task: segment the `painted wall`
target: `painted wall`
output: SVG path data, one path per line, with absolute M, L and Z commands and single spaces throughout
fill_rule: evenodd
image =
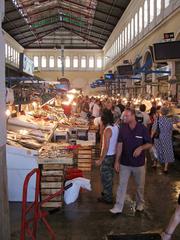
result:
M 90 83 L 91 83 L 102 76 L 103 76 L 103 72 L 87 71 L 65 71 L 64 77 L 70 80 L 71 86 L 73 88 L 82 88 L 82 89 L 85 93 L 86 94 L 91 94 L 93 91 L 94 93 L 93 89 L 90 88 Z M 62 75 L 60 71 L 42 71 L 37 73 L 36 74 L 36 75 L 48 81 L 56 81 L 57 79 L 62 77 Z

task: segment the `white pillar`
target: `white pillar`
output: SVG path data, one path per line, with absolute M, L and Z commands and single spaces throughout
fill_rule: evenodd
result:
M 169 76 L 168 80 L 173 80 L 171 79 L 175 80 L 176 76 L 174 75 L 176 74 L 175 67 L 175 61 L 172 61 L 168 62 L 168 63 L 171 73 Z M 175 83 L 173 84 L 168 84 L 169 94 L 171 94 L 173 96 L 177 95 L 176 94 L 176 86 L 177 84 Z
M 0 58 L 0 76 L 1 74 L 0 81 L 0 110 L 1 108 L 0 115 L 0 227 L 0 239 L 3 240 L 10 240 L 10 233 L 9 214 L 8 196 L 7 191 L 7 178 L 6 157 L 6 125 L 5 108 L 6 110 L 5 101 L 5 46 L 3 34 L 2 29 L 2 23 L 4 16 L 4 0 L 0 0 L 0 53 L 1 51 Z
M 144 88 L 145 82 L 145 74 L 143 73 L 141 73 L 141 79 L 142 77 L 141 84 L 141 95 L 144 95 L 145 93 L 145 86 Z
M 152 94 L 155 98 L 157 95 L 158 91 L 158 87 L 156 86 L 152 86 Z M 156 74 L 154 73 L 152 73 L 152 83 L 155 83 L 156 81 Z M 153 72 L 156 68 L 156 66 L 153 62 L 152 68 Z

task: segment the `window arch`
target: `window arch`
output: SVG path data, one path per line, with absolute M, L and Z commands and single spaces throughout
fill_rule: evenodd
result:
M 143 16 L 142 7 L 140 7 L 139 12 L 139 33 L 141 33 L 143 26 Z
M 156 0 L 156 12 L 157 10 L 156 15 L 159 16 L 161 12 L 161 9 L 162 5 L 161 0 Z
M 33 60 L 34 62 L 34 67 L 38 67 L 39 65 L 39 57 L 38 56 L 34 56 Z
M 126 48 L 127 42 L 127 27 L 125 27 L 124 36 L 124 43 L 126 44 L 124 44 Z
M 150 22 L 152 22 L 154 18 L 154 0 L 150 0 Z
M 79 61 L 78 56 L 74 56 L 73 59 L 73 68 L 78 68 L 79 66 Z
M 81 68 L 86 68 L 86 56 L 82 56 L 81 59 Z
M 170 1 L 172 0 L 165 0 L 165 8 L 166 8 L 170 5 Z
M 65 66 L 66 68 L 70 68 L 71 64 L 70 63 L 70 58 L 71 57 L 67 56 L 65 58 Z
M 41 66 L 42 68 L 46 68 L 47 64 L 47 60 L 46 56 L 42 56 L 41 59 Z
M 131 21 L 131 40 L 135 39 L 134 38 L 134 18 L 132 18 Z
M 58 56 L 57 61 L 57 66 L 58 68 L 62 68 L 62 60 L 61 56 Z
M 97 57 L 97 67 L 98 69 L 102 68 L 102 58 L 101 57 Z
M 55 63 L 54 58 L 54 56 L 50 56 L 49 59 L 49 66 L 50 68 L 54 68 Z
M 144 28 L 146 28 L 148 24 L 148 4 L 147 0 L 145 0 L 144 5 Z
M 137 36 L 138 32 L 138 12 L 137 14 L 136 12 L 134 20 L 135 18 L 134 22 L 135 20 L 135 38 Z
M 132 24 L 128 23 L 128 28 L 127 32 L 128 30 L 127 36 L 128 34 L 127 39 L 128 44 L 130 42 L 131 34 L 131 25 Z
M 123 29 L 122 36 L 122 49 L 124 49 L 124 39 L 125 41 L 124 36 L 124 31 Z
M 89 58 L 89 68 L 94 68 L 94 58 L 95 57 L 91 56 Z

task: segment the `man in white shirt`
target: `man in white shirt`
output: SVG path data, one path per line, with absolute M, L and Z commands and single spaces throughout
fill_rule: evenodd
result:
M 145 104 L 141 104 L 140 106 L 140 110 L 142 114 L 143 118 L 143 123 L 145 127 L 148 127 L 151 122 L 149 114 L 146 112 L 146 105 Z
M 101 100 L 97 99 L 94 104 L 92 111 L 92 115 L 95 119 L 96 118 L 100 116 L 100 101 Z

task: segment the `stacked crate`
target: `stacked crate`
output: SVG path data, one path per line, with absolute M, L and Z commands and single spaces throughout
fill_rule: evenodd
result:
M 84 172 L 93 170 L 92 169 L 92 146 L 84 146 L 82 147 L 83 146 L 79 147 L 78 152 L 78 162 L 77 160 L 78 169 L 82 170 Z
M 64 182 L 64 165 L 62 164 L 42 164 L 41 167 L 41 200 L 43 200 L 49 196 L 50 195 L 55 193 L 60 190 L 63 186 Z M 51 208 L 62 207 L 63 199 L 63 195 L 59 196 L 46 203 L 44 203 L 42 207 L 43 207 Z

